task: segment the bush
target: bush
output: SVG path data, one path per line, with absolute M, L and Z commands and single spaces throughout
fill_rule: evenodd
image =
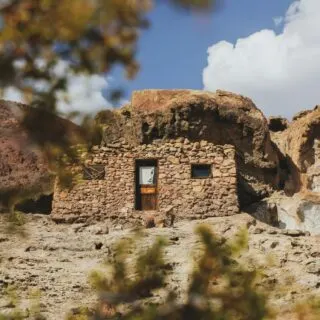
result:
M 152 320 L 161 319 L 166 320 L 210 319 L 229 320 L 238 319 L 255 320 L 264 319 L 270 315 L 266 306 L 266 296 L 255 288 L 255 284 L 258 274 L 256 270 L 246 270 L 236 259 L 237 255 L 247 246 L 247 232 L 241 231 L 234 241 L 227 241 L 216 238 L 207 226 L 201 226 L 196 231 L 201 241 L 202 249 L 192 272 L 186 298 L 182 302 L 173 289 L 169 287 L 166 281 L 168 265 L 165 261 L 163 252 L 167 242 L 163 239 L 159 239 L 147 250 L 138 254 L 137 258 L 130 262 L 133 244 L 128 241 L 122 241 L 116 246 L 114 260 L 107 265 L 105 272 L 93 272 L 90 278 L 92 285 L 99 294 L 99 304 L 87 319 L 113 319 Z M 152 295 L 161 289 L 163 297 L 162 301 L 151 301 Z M 84 319 L 84 313 L 77 315 L 70 315 L 69 320 Z

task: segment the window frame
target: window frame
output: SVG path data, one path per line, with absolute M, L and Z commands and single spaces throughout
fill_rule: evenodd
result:
M 211 179 L 213 177 L 213 173 L 212 171 L 213 169 L 213 165 L 209 163 L 191 163 L 190 168 L 190 173 L 191 179 Z M 207 176 L 195 176 L 193 175 L 195 166 L 201 167 L 208 167 L 209 169 L 209 175 Z
M 105 180 L 106 174 L 106 170 L 105 165 L 101 164 L 93 164 L 91 165 L 85 165 L 83 166 L 82 175 L 82 179 L 86 181 Z M 90 170 L 96 171 L 96 174 L 92 174 Z

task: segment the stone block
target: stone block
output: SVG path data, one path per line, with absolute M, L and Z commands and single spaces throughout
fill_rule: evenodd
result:
M 176 157 L 172 156 L 168 156 L 167 159 L 171 164 L 180 164 L 180 159 Z
M 203 188 L 202 186 L 194 186 L 193 188 L 193 192 L 198 193 L 202 192 Z
M 215 178 L 218 178 L 222 176 L 222 174 L 220 170 L 213 170 L 212 176 Z
M 221 164 L 223 162 L 224 158 L 220 156 L 214 158 L 214 163 L 217 164 Z
M 208 141 L 204 140 L 201 140 L 200 143 L 200 147 L 203 148 L 207 146 L 208 145 Z

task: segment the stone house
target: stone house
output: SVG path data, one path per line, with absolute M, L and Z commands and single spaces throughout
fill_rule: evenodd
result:
M 235 148 L 231 145 L 216 145 L 206 141 L 192 142 L 185 138 L 179 138 L 168 140 L 155 140 L 148 144 L 131 145 L 123 139 L 103 146 L 95 146 L 85 162 L 85 166 L 79 169 L 83 178 L 70 190 L 60 189 L 58 181 L 55 187 L 52 216 L 55 221 L 84 221 L 90 218 L 101 220 L 111 220 L 116 223 L 124 224 L 141 223 L 146 219 L 153 217 L 162 221 L 169 217 L 192 219 L 200 219 L 215 216 L 226 216 L 235 214 L 239 212 L 239 208 L 237 192 L 237 173 L 235 159 Z

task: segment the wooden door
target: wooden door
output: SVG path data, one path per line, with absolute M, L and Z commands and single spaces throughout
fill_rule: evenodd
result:
M 156 210 L 157 208 L 157 160 L 139 160 L 136 164 L 136 209 L 144 211 Z

